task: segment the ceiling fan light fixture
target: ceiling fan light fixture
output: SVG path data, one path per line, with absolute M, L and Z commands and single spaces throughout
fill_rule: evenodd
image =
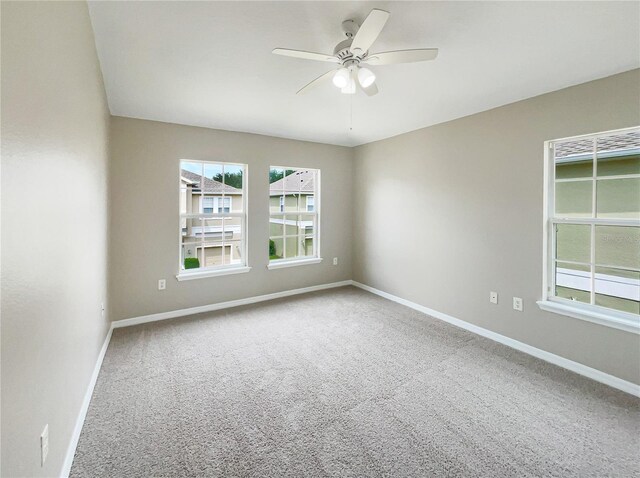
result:
M 358 73 L 358 78 L 360 85 L 364 88 L 371 86 L 375 82 L 376 78 L 375 74 L 367 68 L 359 68 Z
M 341 93 L 346 94 L 355 94 L 356 92 L 356 84 L 354 79 L 349 79 L 348 84 L 344 87 L 341 89 Z
M 334 75 L 332 80 L 334 85 L 338 88 L 342 89 L 346 88 L 349 84 L 350 80 L 350 71 L 346 68 L 340 68 Z

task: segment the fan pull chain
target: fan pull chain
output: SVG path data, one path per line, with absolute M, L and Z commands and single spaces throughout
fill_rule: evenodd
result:
M 354 94 L 350 94 L 350 125 L 349 130 L 352 131 L 353 121 L 353 96 L 355 96 Z

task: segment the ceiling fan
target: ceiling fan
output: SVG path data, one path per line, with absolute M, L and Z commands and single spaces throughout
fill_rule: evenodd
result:
M 378 89 L 375 82 L 376 78 L 375 74 L 368 68 L 361 66 L 362 64 L 374 66 L 434 60 L 438 54 L 438 49 L 415 49 L 391 51 L 378 53 L 369 53 L 369 49 L 379 35 L 390 15 L 389 12 L 373 8 L 361 26 L 353 20 L 343 21 L 342 26 L 347 38 L 336 46 L 332 55 L 290 49 L 278 48 L 273 50 L 274 54 L 299 58 L 340 64 L 340 67 L 323 74 L 298 90 L 297 94 L 305 93 L 327 80 L 331 77 L 334 85 L 345 94 L 355 94 L 358 85 L 368 96 L 377 95 Z

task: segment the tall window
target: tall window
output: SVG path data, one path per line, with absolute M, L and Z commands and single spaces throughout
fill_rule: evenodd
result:
M 270 266 L 280 264 L 306 262 L 313 259 L 319 259 L 319 193 L 320 171 L 316 169 L 275 167 L 271 166 L 269 174 L 270 190 L 270 231 L 269 246 Z
M 597 315 L 600 321 L 635 328 L 640 327 L 640 127 L 549 142 L 549 171 L 548 202 L 549 234 L 547 246 L 549 259 L 546 298 L 574 309 Z
M 238 164 L 183 160 L 180 166 L 180 238 L 179 275 L 191 275 L 195 273 L 230 269 L 246 266 L 246 199 L 245 186 L 246 165 Z

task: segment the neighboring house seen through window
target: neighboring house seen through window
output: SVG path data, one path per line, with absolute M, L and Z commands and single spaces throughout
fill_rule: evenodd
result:
M 547 197 L 548 235 L 547 239 L 548 267 L 544 301 L 540 303 L 541 308 L 574 316 L 625 329 L 640 329 L 640 127 L 548 142 L 548 178 Z
M 239 164 L 181 160 L 180 181 L 180 252 L 179 275 L 192 275 L 199 272 L 212 271 L 246 266 L 246 198 L 245 185 L 246 165 Z
M 270 191 L 270 232 L 269 245 L 270 267 L 287 262 L 319 259 L 319 196 L 320 170 L 305 168 L 276 167 L 272 166 L 269 173 Z

